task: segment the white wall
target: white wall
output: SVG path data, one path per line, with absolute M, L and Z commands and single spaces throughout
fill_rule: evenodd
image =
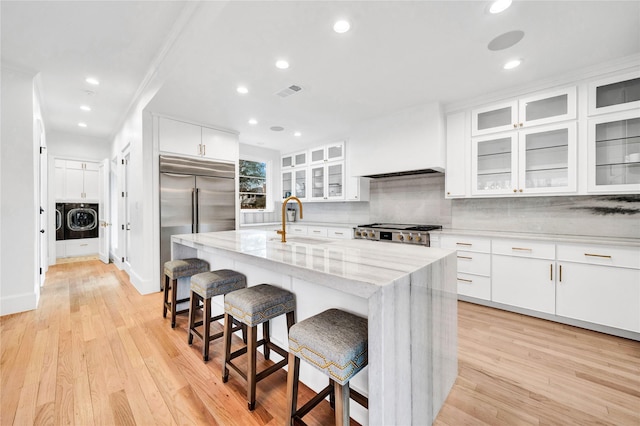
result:
M 0 112 L 1 110 L 0 184 L 0 264 L 0 315 L 35 309 L 38 303 L 39 293 L 38 248 L 39 229 L 38 192 L 38 162 L 39 148 L 34 137 L 34 98 L 33 75 L 2 66 L 1 97 Z
M 67 133 L 55 131 L 51 131 L 47 133 L 47 144 L 48 154 L 50 158 L 54 157 L 83 160 L 100 161 L 110 156 L 110 146 L 109 141 L 105 139 L 86 136 L 80 133 Z

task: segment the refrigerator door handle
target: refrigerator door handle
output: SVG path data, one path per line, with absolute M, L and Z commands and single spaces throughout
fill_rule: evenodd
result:
M 192 224 L 192 233 L 196 233 L 196 202 L 197 204 L 196 195 L 196 188 L 192 188 L 191 206 Z
M 199 231 L 199 188 L 195 188 L 194 190 L 195 206 L 194 222 L 195 226 L 195 232 L 198 233 Z

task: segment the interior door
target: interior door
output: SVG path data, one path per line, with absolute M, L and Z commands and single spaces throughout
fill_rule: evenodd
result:
M 130 178 L 130 172 L 129 168 L 130 162 L 130 154 L 128 151 L 124 157 L 124 221 L 122 230 L 124 243 L 123 248 L 123 257 L 124 268 L 128 273 L 130 269 L 129 259 L 131 250 L 130 226 L 131 218 L 130 216 L 131 210 L 129 194 Z
M 171 260 L 171 236 L 178 234 L 186 234 L 195 232 L 193 217 L 194 208 L 193 199 L 193 194 L 195 186 L 195 178 L 191 175 L 187 175 L 168 173 L 160 173 L 160 180 L 160 264 L 161 272 L 160 277 L 164 276 L 163 267 L 165 262 Z
M 45 277 L 45 273 L 48 269 L 48 234 L 46 231 L 48 228 L 48 212 L 45 207 L 49 205 L 48 202 L 47 179 L 48 169 L 46 149 L 46 143 L 42 126 L 41 121 L 38 119 L 39 140 L 40 144 L 39 166 L 38 189 L 38 194 L 40 206 L 39 211 L 39 221 L 40 229 L 38 245 L 40 282 L 41 287 L 44 283 Z
M 104 159 L 98 168 L 99 180 L 98 182 L 99 186 L 99 207 L 98 211 L 99 221 L 99 257 L 101 261 L 106 264 L 109 264 L 110 241 L 110 190 L 110 163 L 108 159 Z
M 209 232 L 229 230 L 235 229 L 235 179 L 196 176 L 197 214 L 197 225 L 196 232 Z

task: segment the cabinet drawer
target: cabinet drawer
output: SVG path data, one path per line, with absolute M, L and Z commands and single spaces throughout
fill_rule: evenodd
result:
M 491 242 L 489 238 L 476 237 L 443 235 L 440 238 L 441 243 L 440 247 L 442 248 L 454 250 L 460 250 L 489 253 L 491 248 Z
M 640 248 L 627 248 L 593 245 L 581 245 L 559 244 L 557 247 L 557 257 L 558 261 L 566 261 L 589 264 L 602 265 L 640 269 Z
M 329 238 L 344 239 L 350 239 L 352 238 L 353 230 L 352 228 L 327 228 L 327 235 Z
M 306 226 L 294 225 L 289 224 L 286 229 L 287 234 L 296 235 L 307 235 L 308 231 L 308 229 Z
M 457 273 L 457 284 L 458 294 L 486 300 L 491 300 L 491 281 L 489 277 L 483 277 L 461 273 Z
M 458 272 L 488 276 L 490 275 L 490 253 L 479 253 L 459 250 L 457 253 L 457 268 Z
M 502 240 L 498 239 L 493 241 L 492 248 L 492 253 L 496 254 L 512 256 L 546 259 L 555 259 L 555 244 L 551 243 L 533 241 L 523 240 Z
M 327 228 L 319 227 L 313 227 L 309 226 L 307 231 L 307 235 L 321 237 L 327 237 L 328 233 L 327 232 Z
M 66 250 L 66 257 L 71 257 L 93 255 L 98 253 L 99 245 L 99 238 L 90 238 L 88 239 L 65 240 Z

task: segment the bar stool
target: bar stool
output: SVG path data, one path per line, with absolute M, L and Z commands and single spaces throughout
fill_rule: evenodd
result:
M 368 364 L 368 323 L 367 319 L 336 309 L 330 309 L 306 319 L 292 326 L 289 333 L 289 366 L 287 384 L 288 424 L 294 425 L 294 420 L 299 420 L 329 395 L 332 408 L 334 408 L 336 425 L 348 425 L 350 421 L 349 408 L 349 398 L 368 409 L 368 398 L 349 388 L 349 380 Z M 329 377 L 329 385 L 303 406 L 297 410 L 300 359 L 304 359 Z
M 256 383 L 263 379 L 287 364 L 287 351 L 281 348 L 270 341 L 269 320 L 286 313 L 287 332 L 295 322 L 295 297 L 293 293 L 278 287 L 266 283 L 225 294 L 224 337 L 225 360 L 222 373 L 222 379 L 225 384 L 228 380 L 229 372 L 228 367 L 233 368 L 247 383 L 247 394 L 248 408 L 251 412 L 255 408 L 256 394 Z M 247 326 L 247 345 L 231 354 L 231 341 L 232 323 L 234 319 L 239 321 Z M 265 369 L 261 373 L 256 373 L 256 354 L 259 346 L 263 346 L 264 357 L 268 360 L 270 356 L 270 350 L 274 350 L 285 359 Z M 247 352 L 247 368 L 245 373 L 234 364 L 232 360 Z M 263 339 L 257 342 L 257 328 L 259 324 L 263 324 Z
M 164 265 L 165 283 L 164 290 L 163 317 L 166 318 L 168 309 L 171 313 L 171 327 L 175 329 L 176 321 L 176 314 L 187 312 L 187 309 L 176 312 L 176 308 L 177 304 L 189 301 L 188 298 L 177 300 L 177 279 L 185 277 L 190 277 L 196 274 L 209 271 L 209 263 L 205 260 L 193 258 L 168 261 Z M 171 290 L 171 301 L 169 301 L 169 290 Z
M 211 317 L 211 301 L 212 297 L 226 294 L 232 291 L 246 288 L 246 276 L 233 270 L 225 269 L 200 273 L 191 277 L 188 340 L 190 346 L 193 342 L 193 336 L 200 338 L 202 342 L 203 361 L 207 363 L 209 356 L 209 342 L 223 336 L 223 332 L 219 332 L 210 337 L 210 323 L 222 319 L 224 314 Z M 202 320 L 196 322 L 196 311 L 202 306 Z M 242 329 L 244 338 L 245 329 L 239 325 L 232 329 L 233 332 Z M 203 325 L 202 334 L 196 329 Z

